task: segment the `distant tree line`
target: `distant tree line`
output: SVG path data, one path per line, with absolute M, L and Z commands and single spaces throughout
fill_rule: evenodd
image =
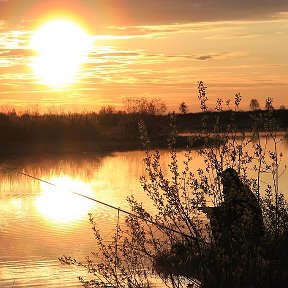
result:
M 252 98 L 249 105 L 249 110 L 252 111 L 257 111 L 262 109 L 258 100 L 254 98 Z M 265 100 L 265 102 L 264 109 L 267 110 L 271 109 L 275 109 L 273 105 L 273 98 L 269 97 Z M 180 114 L 187 114 L 189 110 L 188 106 L 185 102 L 181 102 L 179 106 L 179 110 Z M 218 111 L 222 111 L 224 110 L 222 106 L 223 104 L 223 100 L 218 98 L 216 102 L 216 105 L 215 110 Z M 240 93 L 239 93 L 235 95 L 235 109 L 237 112 L 237 109 L 241 100 L 241 96 Z M 230 98 L 229 100 L 226 101 L 227 110 L 232 110 L 230 106 L 231 102 Z M 286 108 L 283 104 L 279 106 L 279 110 L 285 110 Z

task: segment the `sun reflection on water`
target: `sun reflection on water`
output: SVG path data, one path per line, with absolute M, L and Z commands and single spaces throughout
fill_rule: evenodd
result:
M 48 181 L 56 185 L 54 186 L 42 182 L 40 187 L 41 191 L 41 195 L 36 199 L 36 206 L 38 211 L 48 219 L 51 221 L 64 224 L 69 224 L 80 219 L 85 216 L 86 216 L 90 208 L 95 204 L 90 200 L 75 194 L 72 192 L 74 191 L 83 195 L 91 197 L 93 196 L 92 189 L 89 184 L 82 181 L 78 179 L 74 179 L 68 176 L 64 176 L 60 177 L 54 177 Z

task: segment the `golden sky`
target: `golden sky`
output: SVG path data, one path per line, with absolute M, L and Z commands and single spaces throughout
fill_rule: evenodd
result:
M 167 105 L 170 110 L 178 110 L 179 104 L 184 101 L 191 112 L 199 110 L 197 95 L 197 83 L 202 80 L 208 87 L 209 106 L 213 110 L 217 98 L 233 100 L 235 94 L 240 92 L 242 96 L 242 109 L 248 108 L 251 98 L 257 98 L 262 108 L 267 97 L 272 97 L 276 108 L 282 105 L 288 106 L 288 0 L 282 0 L 161 0 L 91 0 L 75 1 L 0 0 L 0 107 L 14 107 L 18 110 L 32 109 L 36 107 L 53 107 L 66 110 L 91 111 L 105 105 L 115 105 L 120 109 L 126 97 L 160 97 Z M 31 48 L 31 42 L 36 32 L 47 23 L 56 19 L 65 19 L 80 26 L 89 36 L 90 45 L 86 57 L 82 59 L 72 82 L 61 87 L 56 87 L 47 83 L 36 73 L 32 64 L 38 52 Z M 50 74 L 56 75 L 62 71 L 58 66 L 60 60 L 55 57 L 51 62 Z M 73 51 L 64 45 L 68 53 Z M 47 41 L 43 43 L 51 50 Z M 71 42 L 70 47 L 77 45 Z

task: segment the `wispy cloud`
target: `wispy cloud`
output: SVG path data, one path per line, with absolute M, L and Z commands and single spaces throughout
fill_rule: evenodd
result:
M 166 24 L 158 25 L 136 26 L 111 26 L 107 27 L 108 31 L 109 32 L 114 35 L 123 36 L 134 38 L 162 38 L 168 36 L 172 34 L 185 33 L 189 33 L 219 31 L 229 31 L 234 30 L 239 28 L 234 25 L 230 22 L 223 22 L 219 23 L 209 22 L 203 22 L 199 23 L 184 23 L 172 24 L 164 25 Z
M 180 58 L 188 59 L 201 60 L 203 61 L 208 60 L 217 59 L 234 58 L 247 56 L 249 54 L 246 52 L 242 52 L 236 51 L 230 52 L 224 51 L 226 52 L 212 53 L 211 53 L 203 55 L 164 55 L 164 57 L 169 58 L 175 58 L 182 59 Z
M 33 56 L 37 55 L 36 51 L 31 49 L 21 49 L 15 48 L 17 49 L 3 50 L 0 49 L 0 55 L 3 57 L 24 57 Z
M 206 37 L 208 39 L 217 40 L 221 40 L 238 39 L 250 39 L 254 38 L 259 37 L 259 34 L 231 34 L 229 35 L 213 35 Z
M 197 22 L 169 24 L 138 26 L 132 26 L 128 25 L 124 26 L 108 26 L 104 29 L 102 29 L 102 33 L 93 37 L 97 40 L 120 40 L 140 38 L 150 38 L 154 39 L 161 38 L 173 37 L 173 35 L 182 34 L 203 33 L 210 34 L 207 39 L 226 39 L 243 38 L 245 39 L 258 37 L 259 33 L 247 33 L 246 29 L 251 27 L 253 25 L 255 28 L 266 23 L 270 25 L 270 29 L 274 29 L 276 34 L 280 24 L 284 27 L 281 31 L 286 31 L 285 27 L 288 25 L 288 16 L 280 19 L 276 18 L 263 20 L 224 21 L 210 22 Z M 212 32 L 215 35 L 211 35 Z

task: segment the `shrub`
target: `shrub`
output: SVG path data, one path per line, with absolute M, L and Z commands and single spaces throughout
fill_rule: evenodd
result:
M 286 200 L 279 190 L 279 179 L 286 170 L 286 166 L 281 166 L 283 155 L 278 152 L 278 145 L 283 139 L 277 128 L 277 123 L 273 116 L 273 107 L 271 103 L 268 109 L 254 119 L 256 123 L 251 134 L 237 132 L 237 124 L 232 117 L 229 123 L 221 121 L 221 114 L 213 114 L 213 129 L 207 126 L 209 114 L 205 113 L 202 123 L 203 132 L 207 138 L 212 136 L 221 139 L 220 144 L 216 146 L 208 142 L 198 151 L 205 164 L 205 168 L 192 167 L 193 162 L 192 151 L 188 147 L 181 167 L 174 147 L 177 134 L 174 115 L 172 115 L 168 143 L 171 158 L 168 175 L 164 174 L 164 170 L 160 163 L 161 153 L 150 149 L 150 143 L 144 122 L 139 123 L 141 138 L 146 151 L 145 158 L 146 174 L 140 180 L 143 190 L 149 197 L 151 201 L 145 205 L 133 197 L 128 198 L 131 209 L 127 214 L 125 231 L 118 226 L 111 244 L 106 245 L 101 237 L 95 220 L 90 216 L 94 233 L 99 249 L 99 253 L 94 253 L 82 263 L 66 255 L 60 259 L 63 264 L 83 266 L 93 275 L 92 281 L 79 278 L 84 287 L 105 287 L 109 284 L 119 287 L 151 287 L 154 274 L 168 287 L 187 287 L 189 282 L 205 288 L 216 287 L 288 287 L 288 208 Z M 223 172 L 228 168 L 233 168 L 241 185 L 251 193 L 261 207 L 266 234 L 255 241 L 253 229 L 248 226 L 249 210 L 241 211 L 242 222 L 237 229 L 237 235 L 230 231 L 236 227 L 225 225 L 217 233 L 209 212 L 214 207 L 222 207 L 227 199 L 223 186 Z M 203 112 L 207 111 L 206 87 L 200 81 L 199 86 L 199 100 Z M 240 94 L 235 94 L 235 110 L 239 109 L 241 98 Z M 264 175 L 271 175 L 269 183 L 262 182 Z M 265 138 L 260 132 L 259 127 L 265 127 Z M 229 240 L 227 245 L 218 244 L 225 240 Z M 217 101 L 219 110 L 222 102 Z M 251 239 L 246 235 L 250 231 Z M 268 147 L 269 140 L 273 145 Z

